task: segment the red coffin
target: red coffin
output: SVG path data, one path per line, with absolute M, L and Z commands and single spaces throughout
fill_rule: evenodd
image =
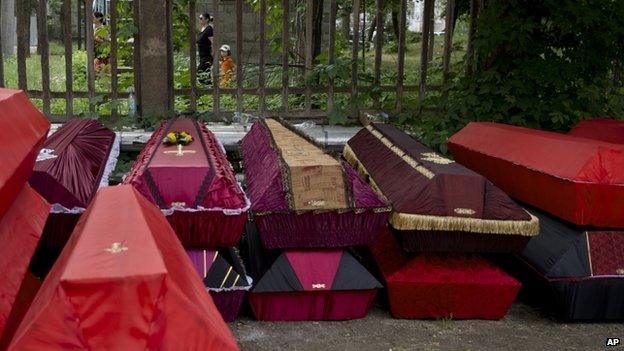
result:
M 624 121 L 605 118 L 598 118 L 579 122 L 568 134 L 580 137 L 597 140 L 605 142 L 620 144 L 624 144 Z
M 230 331 L 218 312 L 170 226 L 160 211 L 130 186 L 102 188 L 82 217 L 63 252 L 46 279 L 15 335 L 8 350 L 57 350 L 78 349 L 103 350 L 236 350 L 237 346 Z
M 246 212 L 249 207 L 249 202 L 236 179 L 231 166 L 226 157 L 225 151 L 216 138 L 203 124 L 189 118 L 177 118 L 162 124 L 152 136 L 134 164 L 124 183 L 133 185 L 144 196 L 163 210 L 173 228 L 185 247 L 197 247 L 236 246 L 240 240 L 247 217 Z M 163 144 L 163 138 L 171 131 L 187 132 L 195 139 L 190 145 L 184 146 L 181 154 L 176 152 L 177 147 Z
M 0 349 L 4 349 L 10 340 L 39 286 L 38 280 L 28 273 L 28 266 L 39 240 L 49 212 L 49 206 L 44 199 L 26 184 L 0 222 L 0 272 L 4 272 L 0 288 Z
M 477 255 L 445 254 L 422 254 L 410 259 L 403 252 L 395 238 L 387 229 L 380 239 L 371 249 L 374 258 L 386 282 L 391 313 L 396 318 L 422 319 L 439 318 L 468 319 L 486 319 L 497 320 L 504 317 L 515 299 L 521 287 L 520 283 L 499 268 Z
M 624 164 L 624 146 L 555 133 L 529 129 L 493 123 L 472 122 L 449 139 L 448 145 L 457 161 L 485 176 L 512 197 L 578 225 L 590 225 L 602 227 L 624 227 Z
M 0 130 L 2 134 L 0 141 L 0 164 L 2 168 L 0 175 L 0 219 L 4 214 L 21 190 L 23 185 L 31 174 L 34 163 L 40 148 L 48 132 L 50 125 L 46 117 L 37 110 L 30 102 L 24 92 L 15 90 L 0 89 Z

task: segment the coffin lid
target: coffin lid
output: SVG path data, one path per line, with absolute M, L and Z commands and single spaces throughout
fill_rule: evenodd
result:
M 32 105 L 25 93 L 21 91 L 0 88 L 0 128 L 3 136 L 0 140 L 0 184 L 0 218 L 3 216 L 19 193 L 32 172 L 32 168 L 40 148 L 47 135 L 50 125 L 48 119 Z
M 595 118 L 593 119 L 583 120 L 570 130 L 568 134 L 580 137 L 618 144 L 624 144 L 624 121 L 608 118 Z
M 337 211 L 362 210 L 389 211 L 386 200 L 375 193 L 357 174 L 348 164 L 333 157 L 302 132 L 286 122 L 274 119 L 267 119 L 256 122 L 241 141 L 245 172 L 252 209 L 256 215 L 264 215 L 273 213 Z
M 155 131 L 135 162 L 124 183 L 134 185 L 141 194 L 163 209 L 194 209 L 217 210 L 225 212 L 235 211 L 239 214 L 247 210 L 247 199 L 236 179 L 231 166 L 226 157 L 225 151 L 214 135 L 208 130 L 204 124 L 190 118 L 178 117 L 165 122 Z M 170 132 L 188 132 L 193 138 L 193 142 L 182 147 L 182 156 L 179 156 L 177 145 L 165 145 L 162 140 Z
M 46 279 L 18 330 L 9 349 L 40 349 L 52 346 L 91 349 L 186 349 L 200 345 L 208 349 L 237 350 L 235 341 L 192 266 L 175 234 L 160 211 L 130 186 L 102 187 L 78 223 L 68 243 Z
M 624 167 L 624 145 L 620 145 L 591 140 L 574 136 L 489 122 L 472 122 L 450 138 L 449 142 L 493 157 L 500 158 L 535 171 L 543 173 L 574 182 L 583 183 L 618 185 L 624 185 L 624 172 L 620 172 Z
M 52 204 L 59 204 L 68 209 L 76 207 L 86 208 L 100 186 L 110 157 L 114 158 L 111 168 L 113 167 L 119 152 L 115 133 L 102 125 L 94 119 L 73 119 L 65 124 L 47 139 L 35 165 L 33 174 L 30 179 L 30 184 Z
M 536 235 L 538 230 L 538 221 L 516 204 L 505 194 L 484 177 L 429 149 L 405 133 L 391 125 L 374 123 L 367 126 L 350 139 L 344 150 L 344 157 L 366 178 L 373 188 L 390 200 L 394 209 L 389 221 L 396 230 L 426 230 L 459 231 L 496 234 Z

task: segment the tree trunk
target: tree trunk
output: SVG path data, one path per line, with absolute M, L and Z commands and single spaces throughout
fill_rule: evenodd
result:
M 350 38 L 351 17 L 351 13 L 343 9 L 341 12 L 342 21 L 341 19 L 342 27 L 342 31 L 345 39 L 347 42 Z
M 313 61 L 320 55 L 322 48 L 322 32 L 323 20 L 324 0 L 314 0 L 313 5 L 313 30 L 312 34 L 313 48 Z
M 24 45 L 26 46 L 25 50 L 27 59 L 31 56 L 30 50 L 31 44 L 31 22 L 30 24 L 31 16 L 31 6 L 30 2 L 28 2 L 23 6 L 27 6 L 27 7 L 24 11 L 24 15 L 23 13 L 25 23 L 26 39 Z
M 367 40 L 368 42 L 372 42 L 374 32 L 378 25 L 378 19 L 376 14 L 372 22 L 367 35 Z
M 399 39 L 399 17 L 398 19 L 399 14 L 398 11 L 393 10 L 392 13 L 392 21 L 394 36 L 394 38 L 397 42 Z

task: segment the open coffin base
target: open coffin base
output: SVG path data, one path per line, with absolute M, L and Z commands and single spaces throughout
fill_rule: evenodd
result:
M 327 321 L 346 320 L 364 318 L 370 308 L 376 294 L 376 289 L 369 290 L 347 291 L 290 292 L 249 293 L 249 301 L 255 318 L 262 321 Z
M 523 289 L 535 304 L 555 314 L 561 319 L 567 321 L 591 321 L 624 320 L 624 279 L 615 277 L 601 277 L 574 279 L 549 279 L 540 273 L 521 257 L 517 257 L 513 265 L 514 274 L 523 282 Z
M 367 245 L 375 241 L 378 231 L 370 229 L 382 227 L 387 219 L 387 213 L 377 213 L 371 212 L 357 213 L 350 211 L 345 213 L 331 212 L 316 213 L 310 212 L 299 214 L 273 214 L 254 217 L 264 247 L 268 249 L 287 248 L 315 248 L 319 247 L 334 248 L 363 245 Z
M 402 248 L 407 252 L 452 252 L 475 253 L 518 253 L 522 251 L 530 239 L 530 236 L 514 235 L 497 235 L 457 231 L 405 231 L 393 230 L 401 243 Z
M 386 283 L 391 313 L 395 318 L 418 319 L 444 318 L 463 319 L 482 319 L 497 320 L 504 317 L 518 294 L 521 284 L 503 271 L 478 255 L 454 254 L 421 254 L 411 258 L 405 255 L 393 235 L 388 230 L 376 245 L 371 248 L 373 256 Z
M 231 246 L 230 248 L 212 249 L 201 250 L 193 249 L 187 249 L 187 252 L 195 269 L 203 281 L 204 285 L 212 297 L 217 308 L 226 322 L 234 322 L 238 316 L 248 290 L 251 288 L 252 279 L 248 277 L 241 257 L 237 248 Z

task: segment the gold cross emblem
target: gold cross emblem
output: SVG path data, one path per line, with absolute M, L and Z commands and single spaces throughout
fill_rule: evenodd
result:
M 178 144 L 177 146 L 177 150 L 175 151 L 170 150 L 162 152 L 165 154 L 173 154 L 176 156 L 184 156 L 186 153 L 193 154 L 197 152 L 194 150 L 184 150 L 182 144 Z
M 426 161 L 428 161 L 437 164 L 441 164 L 445 165 L 449 164 L 454 163 L 454 161 L 443 157 L 434 152 L 427 152 L 425 153 L 421 153 L 421 160 Z
M 105 251 L 107 251 L 113 254 L 121 253 L 121 252 L 129 250 L 128 249 L 128 247 L 123 246 L 123 244 L 119 242 L 113 242 L 110 248 L 106 248 Z

